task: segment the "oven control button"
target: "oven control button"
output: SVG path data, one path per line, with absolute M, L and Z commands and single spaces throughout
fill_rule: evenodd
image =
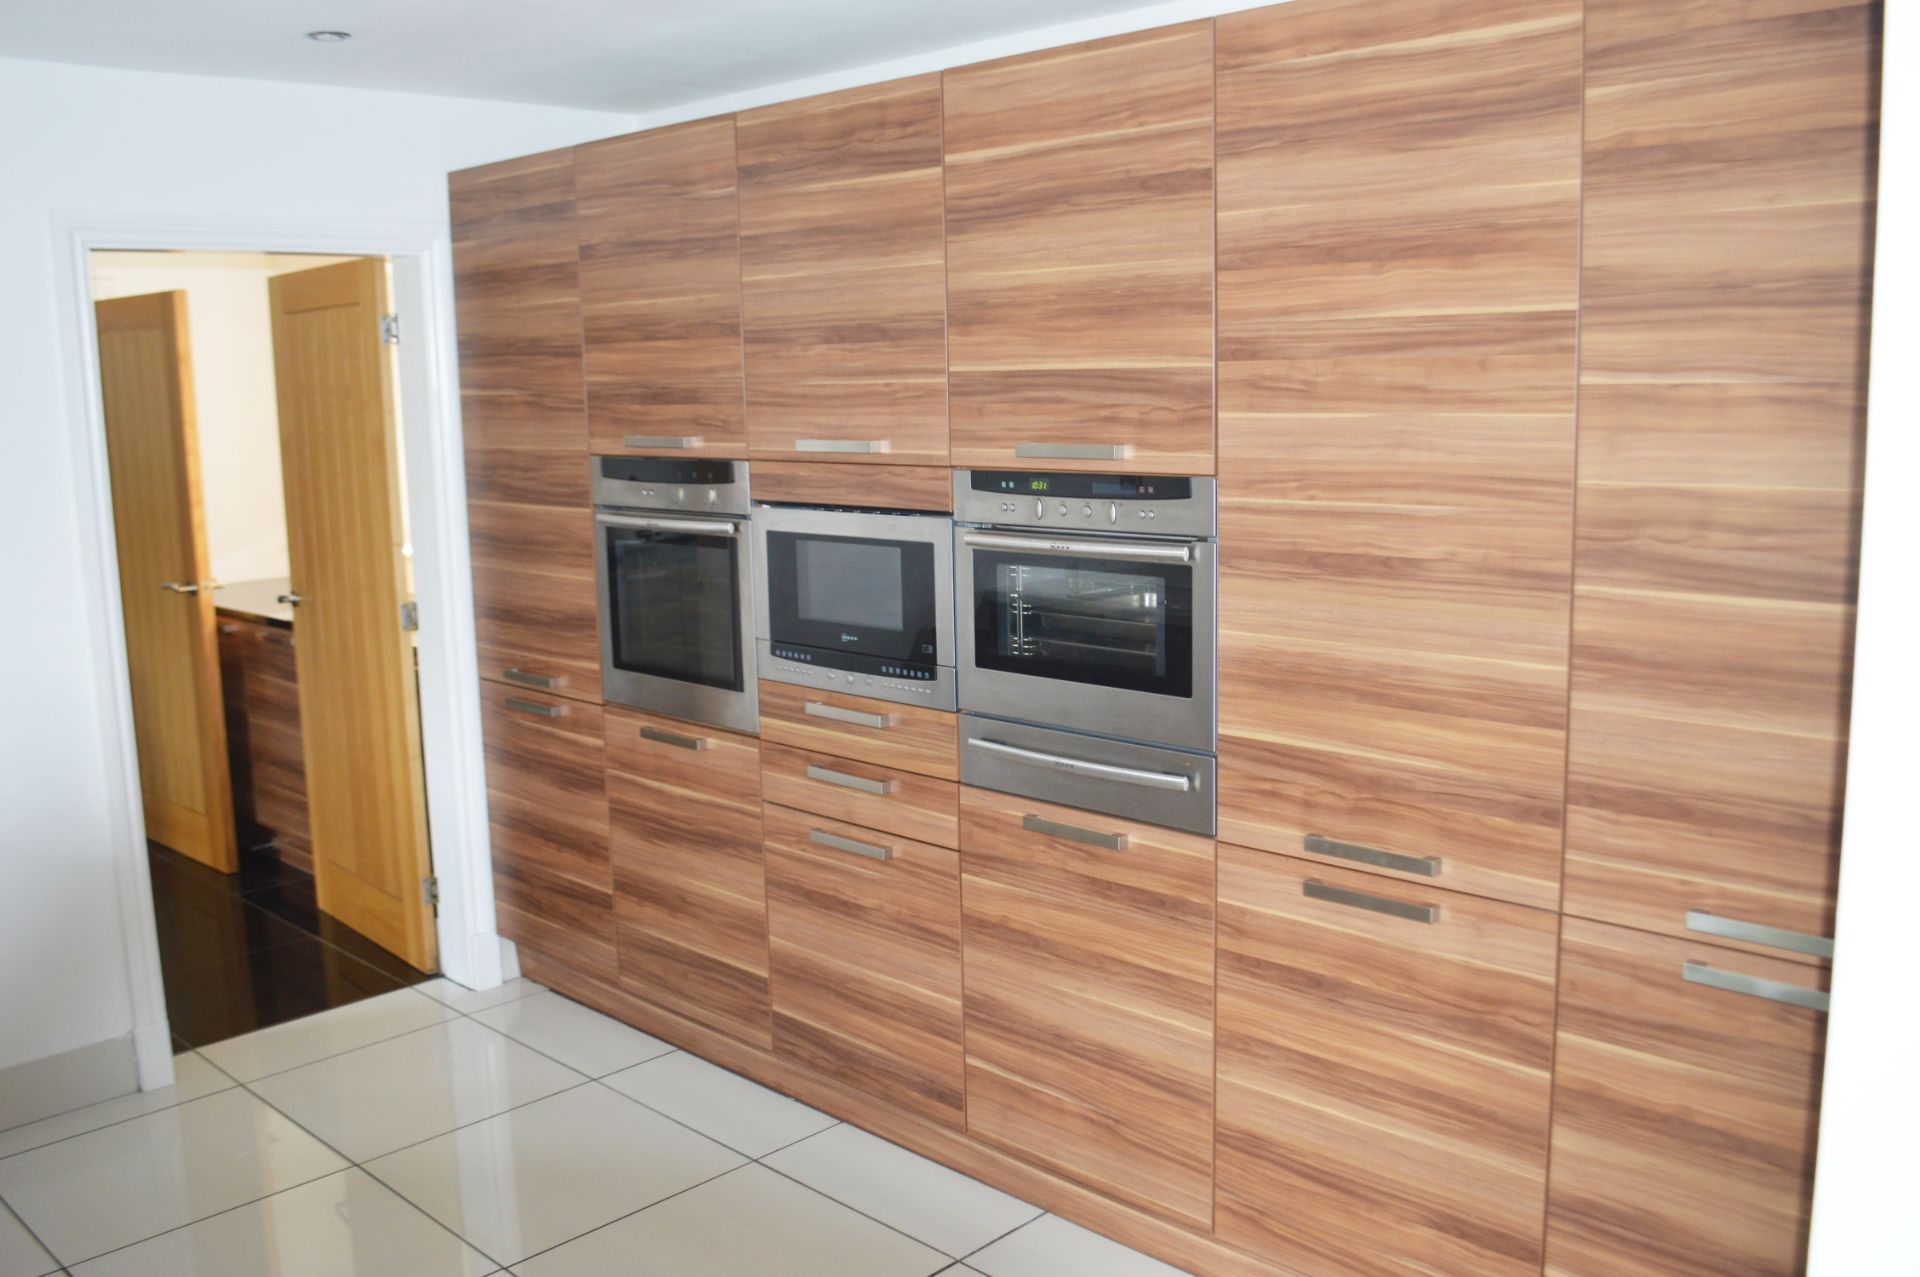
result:
M 711 506 L 717 503 L 718 495 L 716 488 L 709 488 L 707 495 L 707 503 Z
M 1044 518 L 1046 511 L 1045 499 L 1041 498 L 1036 498 L 1035 509 L 1035 518 Z
M 1156 511 L 1150 509 L 1146 512 L 1146 516 L 1150 521 L 1156 518 Z
M 1083 506 L 1083 517 L 1092 517 L 1094 512 L 1092 507 L 1089 503 Z
M 686 490 L 684 487 L 676 488 L 675 499 L 682 504 L 686 501 Z
M 1066 516 L 1069 512 L 1069 508 L 1065 502 L 1061 502 L 1058 506 L 1058 513 L 1063 516 Z
M 1110 523 L 1117 523 L 1119 508 L 1117 502 L 1110 502 L 1109 511 L 1109 519 Z

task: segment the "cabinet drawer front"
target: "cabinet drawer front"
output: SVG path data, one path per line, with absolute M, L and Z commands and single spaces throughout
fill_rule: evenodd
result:
M 767 801 L 943 846 L 958 847 L 958 786 L 952 782 L 859 760 L 801 750 L 768 741 L 761 748 L 764 793 Z
M 763 680 L 759 685 L 762 740 L 898 768 L 946 780 L 958 780 L 956 714 Z
M 757 806 L 760 798 L 759 771 L 760 744 L 752 737 L 651 713 L 618 708 L 607 709 L 607 768 L 697 796 L 741 807 Z
M 1568 917 L 1563 924 L 1545 1272 L 1560 1277 L 1790 1277 L 1803 1272 L 1826 1016 L 1819 1010 L 1717 986 L 1758 979 L 1760 992 L 1818 992 L 1826 986 L 1818 968 Z
M 600 701 L 601 688 L 592 514 L 586 491 L 587 460 L 584 454 L 477 448 L 468 453 L 469 515 L 476 631 L 480 674 L 490 680 L 513 682 L 581 700 Z
M 966 996 L 968 1128 L 972 1134 L 1149 1212 L 1207 1230 L 1212 1222 L 1214 1024 L 1214 858 L 1211 840 L 968 787 L 962 791 L 962 879 Z M 1028 816 L 1064 829 L 1119 836 L 1121 849 L 1027 827 Z
M 1221 1238 L 1298 1271 L 1349 1277 L 1471 1277 L 1538 1274 L 1546 1182 L 1557 919 L 1550 913 L 1223 844 L 1219 850 L 1217 1232 Z
M 961 981 L 959 857 L 957 851 L 769 804 L 765 809 L 768 908 L 773 980 L 773 1028 L 775 1048 L 807 1065 L 930 1118 L 961 1129 L 965 1125 Z

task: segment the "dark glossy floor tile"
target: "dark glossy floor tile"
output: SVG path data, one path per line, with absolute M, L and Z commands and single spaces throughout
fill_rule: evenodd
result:
M 239 872 L 233 876 L 235 888 L 242 894 L 255 894 L 261 892 L 303 888 L 310 900 L 313 881 L 311 873 L 284 863 L 274 853 L 242 853 Z
M 221 962 L 180 970 L 162 968 L 171 1025 L 176 1038 L 194 1046 L 201 1046 L 399 989 L 401 983 L 311 936 L 304 941 L 236 956 Z

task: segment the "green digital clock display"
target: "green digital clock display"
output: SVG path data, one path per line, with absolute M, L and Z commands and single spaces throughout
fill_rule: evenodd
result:
M 1048 488 L 1048 480 L 1035 478 L 1030 481 L 1030 489 L 1035 492 L 1045 492 Z

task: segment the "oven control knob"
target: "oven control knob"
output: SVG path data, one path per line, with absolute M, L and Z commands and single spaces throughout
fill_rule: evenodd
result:
M 1046 511 L 1045 499 L 1036 497 L 1035 512 L 1035 518 L 1044 518 Z
M 1109 519 L 1110 523 L 1117 523 L 1119 508 L 1117 502 L 1110 502 L 1109 511 Z

